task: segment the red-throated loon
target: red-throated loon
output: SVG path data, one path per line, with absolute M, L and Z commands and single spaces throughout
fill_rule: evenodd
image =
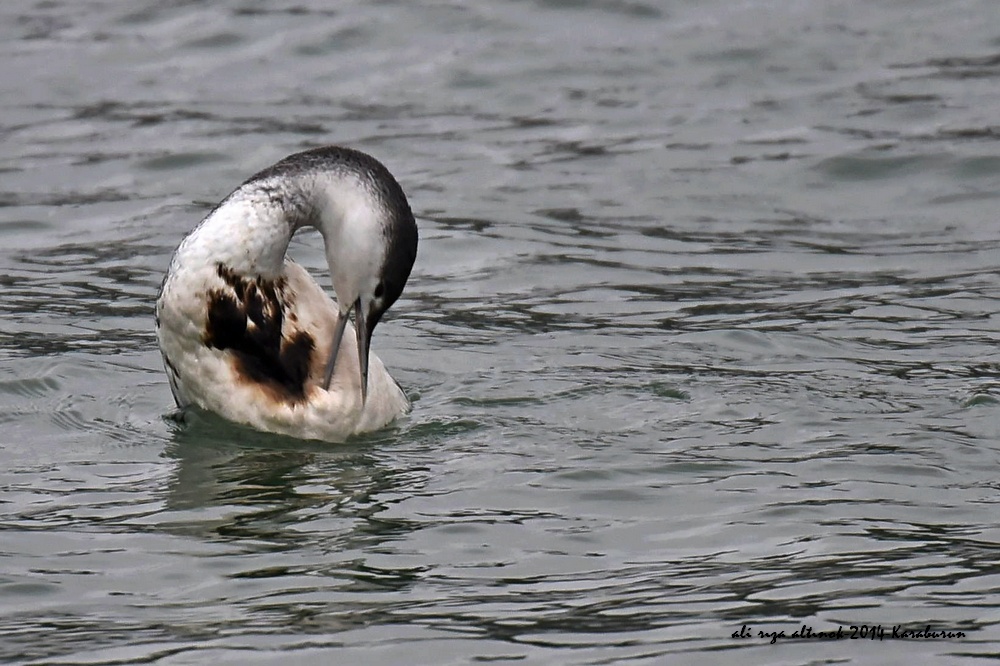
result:
M 416 257 L 418 235 L 415 221 L 402 188 L 383 164 L 365 153 L 341 147 L 325 147 L 293 154 L 249 178 L 225 199 L 183 240 L 173 257 L 156 303 L 156 333 L 174 398 L 181 407 L 193 405 L 261 430 L 310 439 L 341 441 L 350 435 L 378 429 L 409 410 L 409 400 L 376 356 L 368 356 L 371 335 L 384 313 L 400 297 Z M 320 230 L 337 300 L 333 302 L 301 266 L 284 257 L 292 235 L 306 225 Z M 354 313 L 355 336 L 344 335 L 351 309 Z

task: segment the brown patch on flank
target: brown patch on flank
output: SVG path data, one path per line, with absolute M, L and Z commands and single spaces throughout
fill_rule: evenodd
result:
M 315 344 L 311 335 L 302 330 L 289 330 L 285 336 L 282 330 L 286 310 L 294 303 L 283 279 L 271 281 L 239 275 L 220 263 L 216 269 L 219 276 L 225 283 L 225 287 L 207 291 L 207 319 L 203 342 L 206 346 L 230 352 L 237 375 L 248 383 L 256 384 L 275 400 L 297 404 L 305 399 L 305 388 Z

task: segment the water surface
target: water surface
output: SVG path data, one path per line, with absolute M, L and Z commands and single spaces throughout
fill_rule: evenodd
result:
M 35 664 L 206 663 L 843 664 L 979 663 L 1000 653 L 997 504 L 1000 419 L 997 202 L 1000 189 L 1000 27 L 993 2 L 653 1 L 337 3 L 234 0 L 214 3 L 57 1 L 5 3 L 0 14 L 0 504 L 0 662 Z M 418 261 L 406 291 L 376 334 L 373 346 L 415 401 L 413 414 L 385 431 L 337 447 L 256 434 L 203 415 L 176 418 L 152 330 L 152 303 L 173 248 L 210 207 L 249 174 L 294 151 L 328 142 L 364 149 L 384 161 L 406 189 L 422 230 Z M 791 639 L 803 624 L 817 632 L 868 624 L 891 630 L 883 641 Z M 303 233 L 290 252 L 327 283 L 320 237 Z M 895 626 L 965 633 L 960 638 L 889 640 Z M 756 632 L 787 632 L 774 645 Z

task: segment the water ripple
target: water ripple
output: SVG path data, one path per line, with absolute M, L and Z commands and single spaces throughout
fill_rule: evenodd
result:
M 996 200 L 996 79 L 999 61 L 987 0 L 895 7 L 845 3 L 651 3 L 611 0 L 493 4 L 317 3 L 74 3 L 59 1 L 1 10 L 3 183 L 0 193 L 0 533 L 0 661 L 40 664 L 241 661 L 325 663 L 650 663 L 739 660 L 748 663 L 975 663 L 996 655 L 995 468 L 1000 457 Z M 294 150 L 331 142 L 351 144 L 385 160 L 408 192 L 421 228 L 421 252 L 407 291 L 380 326 L 373 345 L 414 400 L 415 411 L 391 428 L 335 447 L 256 433 L 197 412 L 175 413 L 152 333 L 152 304 L 173 247 L 236 182 Z M 756 631 L 833 630 L 858 624 L 964 631 L 964 639 L 869 642 L 763 639 Z M 321 238 L 305 233 L 291 243 L 292 255 L 327 285 Z M 731 638 L 746 624 L 751 640 Z

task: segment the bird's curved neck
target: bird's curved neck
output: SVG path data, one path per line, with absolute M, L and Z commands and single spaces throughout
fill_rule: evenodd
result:
M 199 226 L 186 240 L 181 249 L 186 255 L 203 254 L 207 263 L 222 263 L 238 273 L 273 278 L 281 273 L 287 248 L 293 235 L 303 226 L 313 226 L 322 232 L 329 253 L 331 240 L 337 237 L 344 215 L 340 201 L 357 196 L 357 186 L 340 178 L 304 174 L 295 178 L 267 179 L 246 183 L 236 190 L 205 218 Z

